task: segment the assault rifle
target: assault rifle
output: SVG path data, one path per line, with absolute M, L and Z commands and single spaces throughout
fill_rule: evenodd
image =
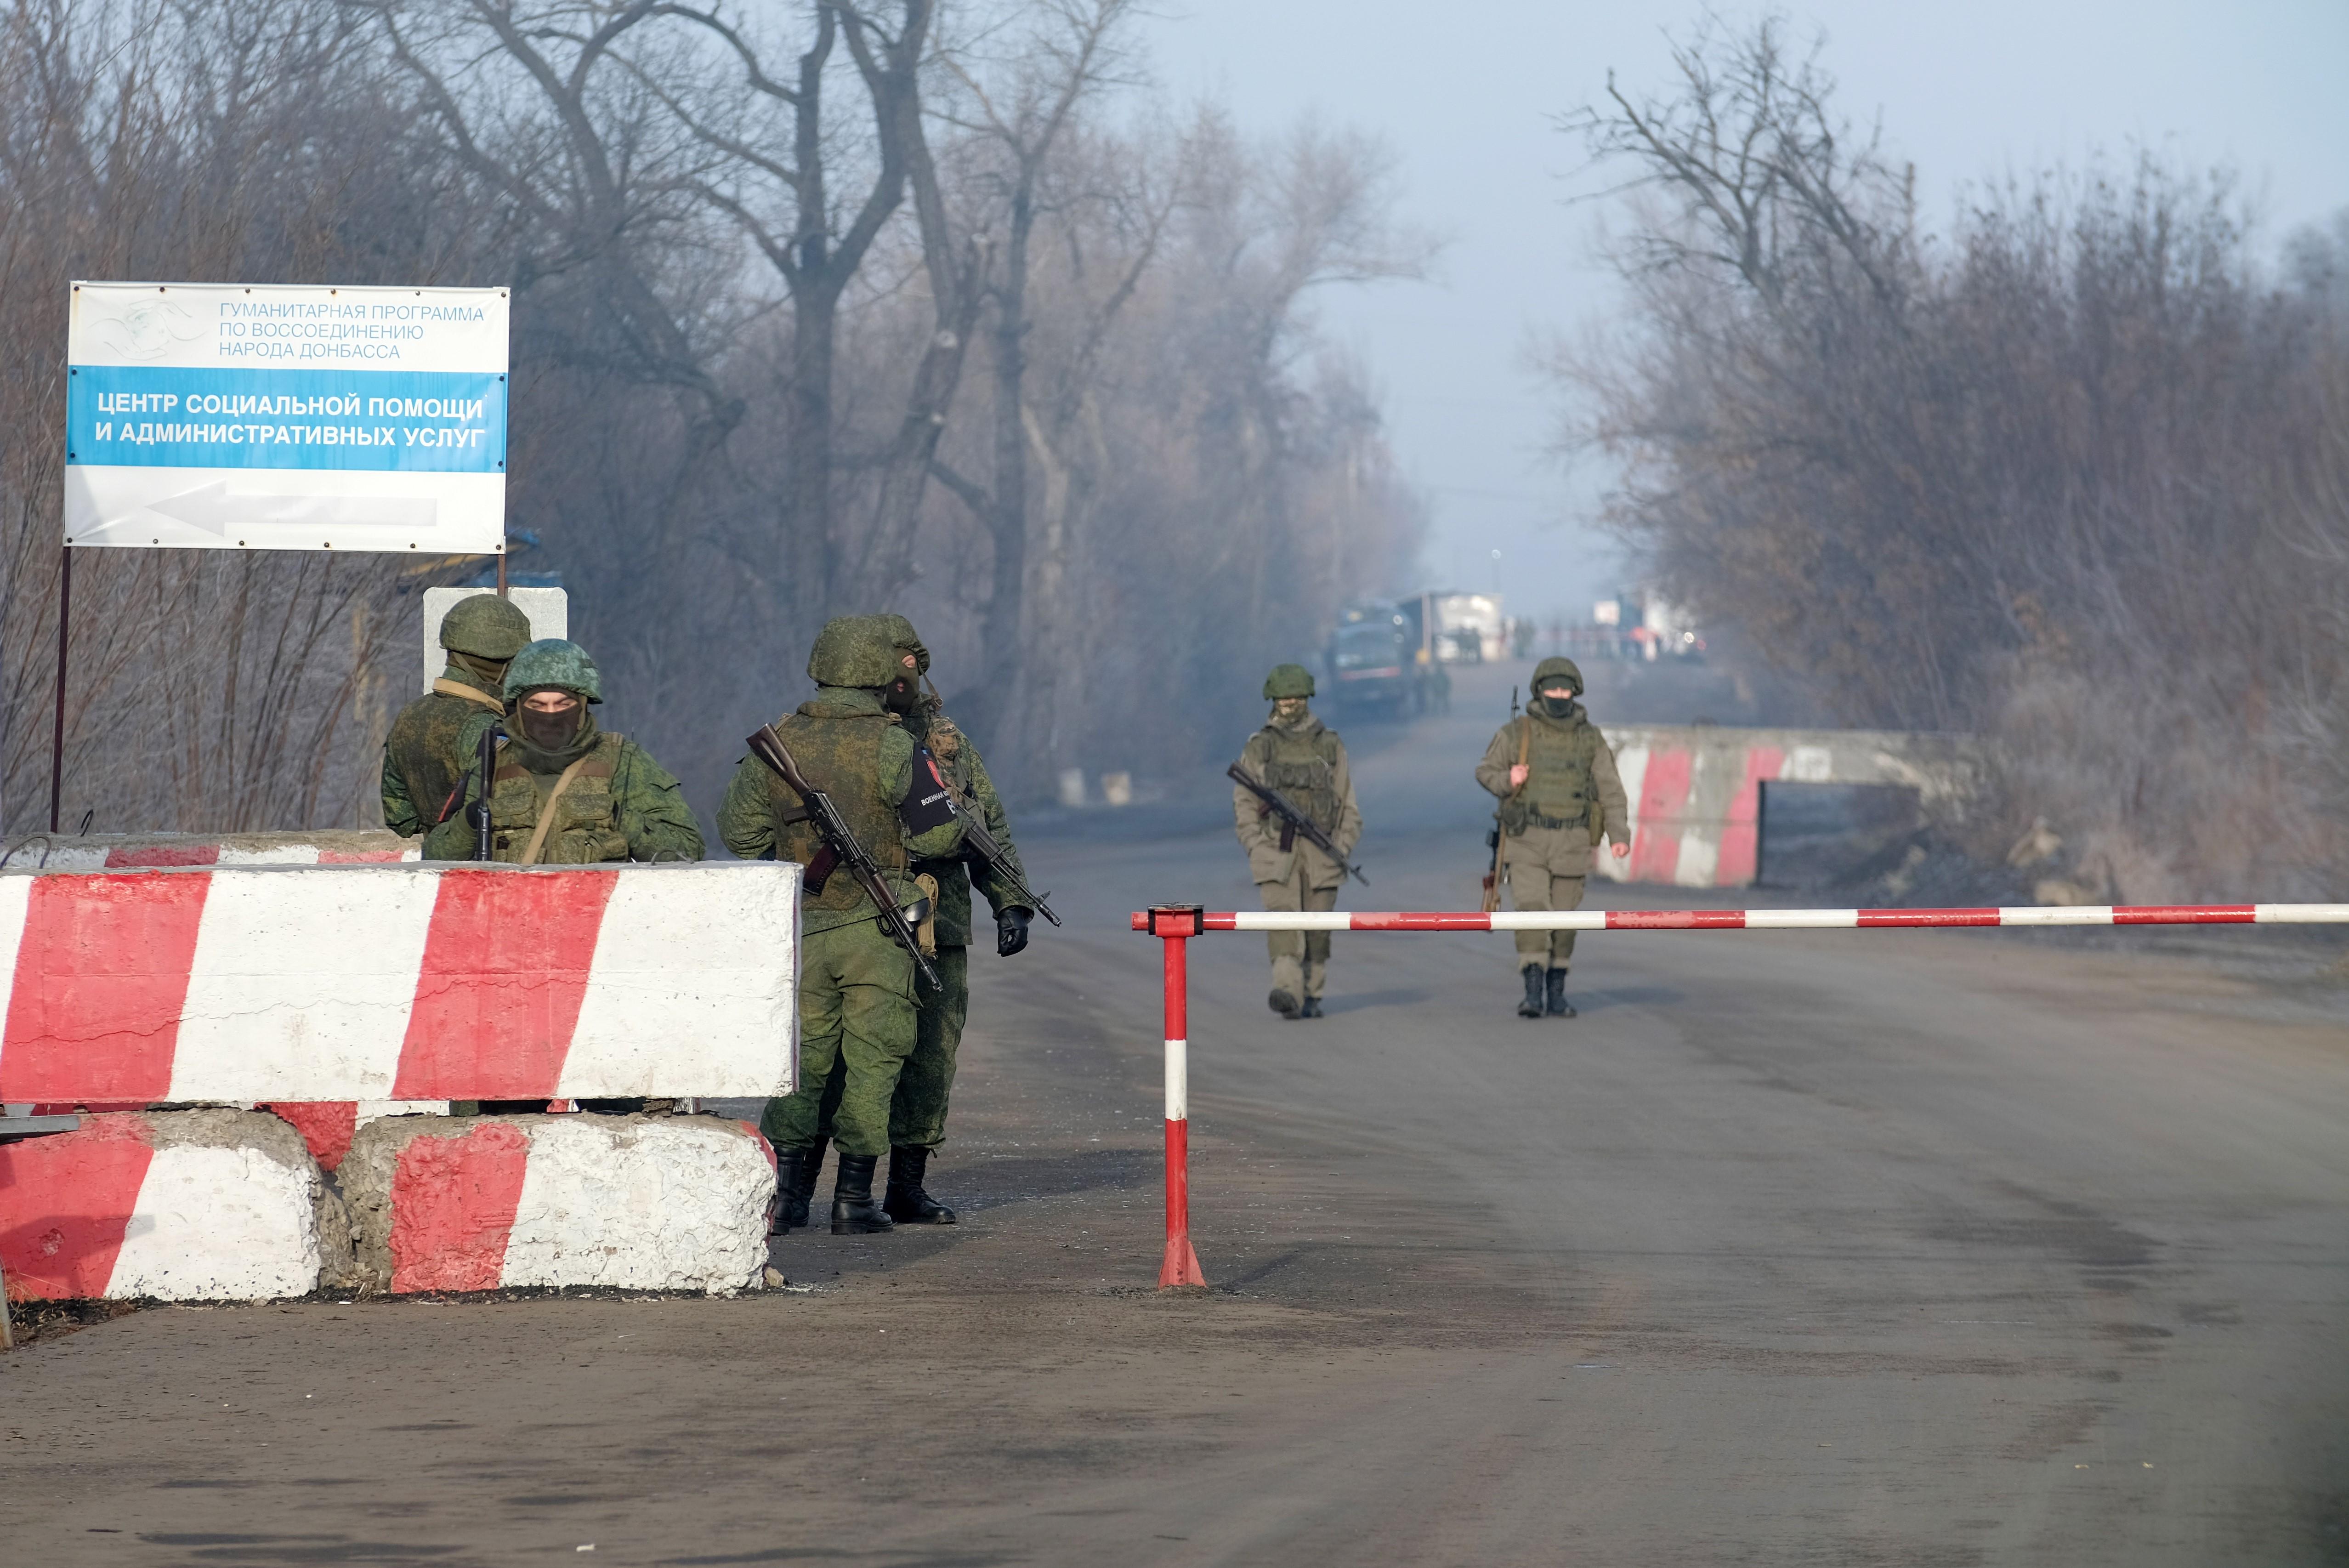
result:
M 901 909 L 869 853 L 860 845 L 828 794 L 807 781 L 772 725 L 762 725 L 747 742 L 753 753 L 785 782 L 800 798 L 823 845 L 805 869 L 804 885 L 810 893 L 820 893 L 833 870 L 843 865 L 877 907 L 882 928 L 908 952 L 921 980 L 935 991 L 941 988 L 940 977 L 922 950 L 913 925 L 927 915 L 917 901 L 914 921 Z
M 474 861 L 488 862 L 494 859 L 493 821 L 491 800 L 497 742 L 505 737 L 501 723 L 492 722 L 478 738 L 476 765 L 478 783 L 477 799 L 467 808 L 469 825 L 474 829 Z M 459 789 L 460 793 L 464 784 L 460 780 Z
M 1499 876 L 1505 835 L 1496 811 L 1494 826 L 1488 832 L 1486 837 L 1491 855 L 1488 868 L 1482 880 L 1482 910 L 1488 914 L 1497 910 L 1499 904 Z M 1510 721 L 1514 724 L 1519 713 L 1517 688 L 1512 685 Z M 1521 739 L 1520 765 L 1526 762 L 1528 753 L 1530 729 Z
M 1045 901 L 1047 896 L 1033 893 L 1006 851 L 984 826 L 978 803 L 957 794 L 961 805 L 964 826 L 964 847 L 1002 883 L 1008 884 L 1019 901 L 1040 913 L 1054 927 L 1063 924 Z
M 1282 821 L 1278 846 L 1284 852 L 1292 849 L 1295 840 L 1301 836 L 1337 861 L 1346 872 L 1368 886 L 1367 878 L 1358 866 L 1349 864 L 1326 834 L 1303 813 L 1279 793 L 1252 777 L 1237 763 L 1228 767 L 1226 775 L 1262 802 L 1259 815 L 1277 815 Z

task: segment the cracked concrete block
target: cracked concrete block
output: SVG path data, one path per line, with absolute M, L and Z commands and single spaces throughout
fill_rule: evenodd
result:
M 536 1286 L 579 1286 L 729 1293 L 754 1286 L 765 1260 L 766 1215 L 776 1188 L 772 1163 L 763 1140 L 743 1124 L 713 1116 L 557 1115 L 471 1117 L 402 1116 L 360 1126 L 337 1172 L 351 1214 L 358 1273 L 364 1288 L 398 1293 Z
M 347 1214 L 295 1131 L 274 1116 L 234 1109 L 88 1116 L 77 1132 L 0 1147 L 0 1261 L 13 1299 L 144 1298 L 171 1301 L 257 1301 L 298 1296 L 347 1283 L 354 1269 Z

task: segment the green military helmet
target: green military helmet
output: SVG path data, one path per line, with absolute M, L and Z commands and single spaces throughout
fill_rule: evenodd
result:
M 440 624 L 439 639 L 444 649 L 486 659 L 503 660 L 513 659 L 532 639 L 532 628 L 527 616 L 508 598 L 487 592 L 463 597 L 449 609 Z
M 917 674 L 926 674 L 931 665 L 931 657 L 910 620 L 904 616 L 892 613 L 875 618 L 886 627 L 895 650 L 901 655 L 908 651 L 916 656 Z
M 819 685 L 874 689 L 887 686 L 895 680 L 898 668 L 894 642 L 884 618 L 869 616 L 833 617 L 822 629 L 811 651 L 806 671 Z
M 1540 661 L 1535 671 L 1531 690 L 1537 696 L 1547 686 L 1562 677 L 1578 697 L 1584 693 L 1586 687 L 1578 667 L 1571 660 L 1563 657 L 1554 656 Z
M 569 691 L 591 703 L 602 702 L 599 671 L 594 660 L 581 646 L 564 639 L 548 639 L 530 642 L 514 654 L 506 672 L 502 694 L 510 703 L 534 690 L 554 689 Z
M 1315 694 L 1316 688 L 1313 676 L 1304 666 L 1294 663 L 1284 663 L 1274 668 L 1266 679 L 1262 692 L 1266 699 L 1310 698 Z

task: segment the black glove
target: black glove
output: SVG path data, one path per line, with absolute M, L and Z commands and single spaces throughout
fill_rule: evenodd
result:
M 997 916 L 999 957 L 1009 957 L 1019 953 L 1027 947 L 1032 912 L 1026 908 L 1014 906 L 1002 909 Z

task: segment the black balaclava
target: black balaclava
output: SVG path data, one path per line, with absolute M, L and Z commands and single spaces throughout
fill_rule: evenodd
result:
M 561 689 L 539 688 L 517 696 L 507 721 L 508 734 L 525 769 L 534 774 L 557 774 L 593 750 L 600 733 L 586 702 L 577 692 L 565 692 L 576 699 L 576 706 L 561 714 L 545 714 L 526 707 L 526 700 L 537 691 Z
M 1576 700 L 1571 694 L 1563 698 L 1552 698 L 1546 695 L 1537 695 L 1534 701 L 1534 706 L 1547 717 L 1555 721 L 1564 721 L 1570 717 Z

